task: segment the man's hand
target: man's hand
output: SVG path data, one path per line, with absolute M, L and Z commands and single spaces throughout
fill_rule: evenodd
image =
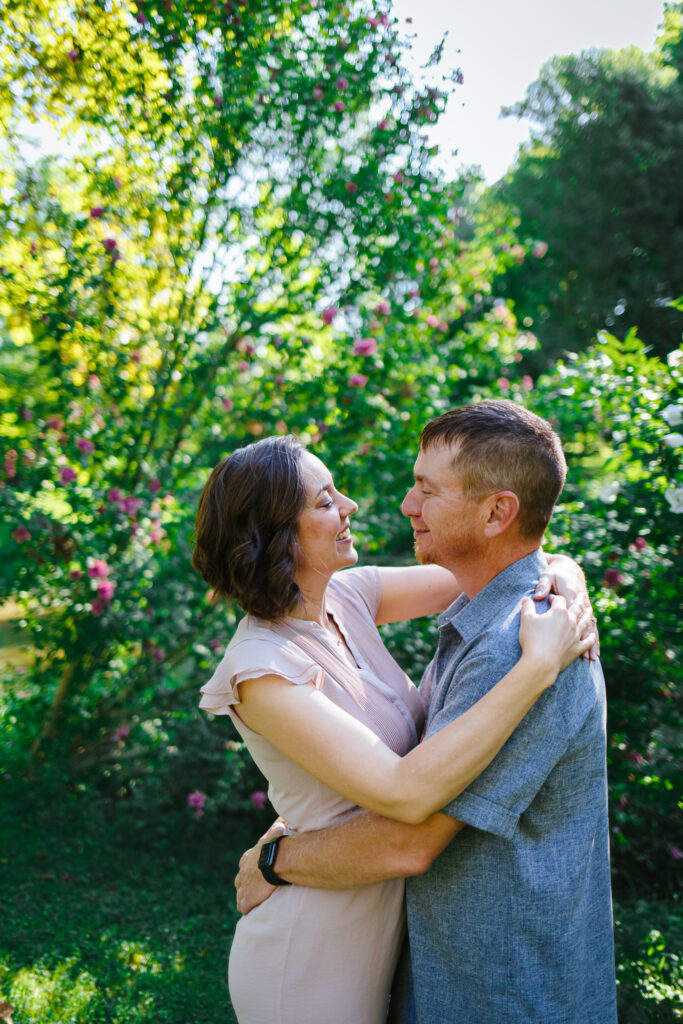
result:
M 276 887 L 271 885 L 266 881 L 258 867 L 258 861 L 261 848 L 264 843 L 285 833 L 287 829 L 286 823 L 279 818 L 259 840 L 255 846 L 244 853 L 239 862 L 239 872 L 235 879 L 237 909 L 242 914 L 246 914 L 271 896 Z

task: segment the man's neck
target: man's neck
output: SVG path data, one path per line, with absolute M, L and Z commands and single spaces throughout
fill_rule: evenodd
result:
M 452 572 L 468 598 L 472 599 L 496 577 L 509 566 L 537 550 L 540 546 L 541 541 L 521 541 L 514 544 L 508 544 L 503 548 L 490 550 L 471 562 L 464 559 L 456 565 L 450 565 L 444 566 Z

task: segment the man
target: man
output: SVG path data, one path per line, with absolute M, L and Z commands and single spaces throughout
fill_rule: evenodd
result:
M 575 661 L 539 699 L 493 762 L 467 790 L 421 826 L 409 826 L 363 812 L 329 830 L 284 838 L 271 848 L 270 872 L 296 884 L 338 888 L 407 875 L 408 947 L 397 973 L 390 1018 L 400 1024 L 612 1024 L 616 1021 L 608 842 L 604 686 L 598 662 Z M 401 507 L 412 522 L 418 560 L 440 564 L 452 571 L 465 592 L 440 618 L 440 644 L 421 684 L 429 704 L 427 737 L 472 706 L 517 661 L 521 598 L 532 593 L 543 565 L 540 543 L 565 479 L 566 466 L 559 440 L 546 422 L 510 402 L 484 402 L 454 410 L 429 423 L 421 435 L 413 485 Z M 268 894 L 253 868 L 256 851 L 246 855 L 238 883 L 239 908 L 246 910 Z

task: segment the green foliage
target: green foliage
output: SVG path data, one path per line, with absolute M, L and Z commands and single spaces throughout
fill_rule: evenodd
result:
M 566 446 L 570 468 L 564 501 L 551 522 L 552 543 L 572 552 L 584 567 L 598 617 L 608 694 L 609 767 L 613 826 L 613 862 L 619 885 L 628 886 L 636 863 L 638 879 L 665 880 L 680 859 L 680 768 L 682 724 L 680 710 L 681 656 L 681 617 L 680 560 L 683 549 L 683 435 L 676 429 L 683 421 L 683 349 L 670 354 L 668 365 L 650 356 L 632 331 L 623 342 L 605 334 L 598 345 L 540 379 L 532 395 L 532 407 L 553 421 Z
M 417 433 L 425 417 L 492 384 L 530 342 L 492 292 L 492 282 L 513 259 L 514 237 L 504 210 L 466 221 L 458 204 L 471 182 L 442 183 L 429 169 L 430 151 L 420 130 L 444 108 L 445 89 L 411 82 L 399 59 L 405 45 L 384 7 L 262 3 L 248 5 L 175 4 L 91 5 L 32 3 L 1 23 L 2 85 L 8 106 L 0 230 L 0 425 L 6 438 L 0 496 L 1 594 L 17 601 L 33 664 L 23 681 L 5 692 L 10 758 L 69 757 L 85 771 L 110 750 L 110 738 L 122 728 L 157 736 L 158 709 L 210 674 L 211 659 L 235 626 L 233 610 L 212 605 L 189 563 L 196 497 L 210 467 L 234 447 L 262 435 L 290 431 L 317 445 L 366 511 L 368 549 L 404 550 L 406 534 L 384 512 L 394 500 L 397 475 L 406 478 Z M 59 124 L 78 154 L 24 162 L 19 131 L 26 118 Z M 10 57 L 20 50 L 28 55 L 18 68 Z
M 660 48 L 648 56 L 634 48 L 622 51 L 591 51 L 550 60 L 523 100 L 506 112 L 531 121 L 533 141 L 519 152 L 516 163 L 495 189 L 496 196 L 520 211 L 519 237 L 528 241 L 536 257 L 509 270 L 505 289 L 519 316 L 538 335 L 542 349 L 529 362 L 540 369 L 562 353 L 586 349 L 597 331 L 607 328 L 622 338 L 635 323 L 643 340 L 662 357 L 681 343 L 681 316 L 669 304 L 680 292 L 682 278 L 683 222 L 679 181 L 683 150 L 683 81 L 680 76 L 681 3 L 668 5 Z
M 600 621 L 609 691 L 615 864 L 623 887 L 634 871 L 668 885 L 677 866 L 674 758 L 679 751 L 680 599 L 676 570 L 681 551 L 680 353 L 666 363 L 649 356 L 634 335 L 608 339 L 537 381 L 519 375 L 521 359 L 535 344 L 496 289 L 505 274 L 527 262 L 507 207 L 470 178 L 447 183 L 433 173 L 422 129 L 444 108 L 445 88 L 411 81 L 400 61 L 405 44 L 385 6 L 262 2 L 216 5 L 204 2 L 76 4 L 5 4 L 0 26 L 0 93 L 7 146 L 0 167 L 0 598 L 13 601 L 22 650 L 0 688 L 0 746 L 7 771 L 69 782 L 112 803 L 117 829 L 135 844 L 144 832 L 166 842 L 168 822 L 188 813 L 199 835 L 240 814 L 265 827 L 264 784 L 223 721 L 196 712 L 198 687 L 209 677 L 236 623 L 236 609 L 214 604 L 190 565 L 191 535 L 198 492 L 219 457 L 262 435 L 291 432 L 313 446 L 360 505 L 358 527 L 365 561 L 411 560 L 409 530 L 396 511 L 410 476 L 418 432 L 430 416 L 479 396 L 509 396 L 552 418 L 567 447 L 572 476 L 550 540 L 585 564 Z M 430 656 L 433 623 L 387 628 L 388 642 L 415 678 Z M 26 161 L 20 137 L 26 119 L 58 125 L 69 135 L 73 152 Z M 643 58 L 629 80 L 656 100 L 674 93 L 675 73 Z M 624 81 L 616 65 L 592 82 L 602 100 Z M 673 32 L 664 49 L 673 68 L 677 37 Z M 559 281 L 559 267 L 538 259 Z M 582 131 L 575 109 L 566 118 Z

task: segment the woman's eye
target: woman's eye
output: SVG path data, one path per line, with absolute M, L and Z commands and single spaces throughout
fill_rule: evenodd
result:
M 324 509 L 329 509 L 333 507 L 334 503 L 331 501 L 323 505 L 319 506 Z

